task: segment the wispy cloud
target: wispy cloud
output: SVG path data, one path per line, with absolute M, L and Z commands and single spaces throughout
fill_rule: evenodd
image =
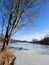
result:
M 48 34 L 49 34 L 49 29 L 46 29 L 44 32 Z
M 37 34 L 33 34 L 35 35 L 31 34 L 22 36 L 16 37 L 14 38 L 18 40 L 23 40 L 32 41 L 34 39 L 38 39 L 39 40 L 44 38 L 45 34 L 46 33 L 39 33 Z
M 18 40 L 23 40 L 32 41 L 34 39 L 38 39 L 39 40 L 44 38 L 44 37 L 49 35 L 49 30 L 47 29 L 46 29 L 42 32 L 37 32 L 33 34 L 33 33 L 28 34 L 27 36 L 27 34 L 21 35 L 23 34 L 20 35 L 19 33 L 19 36 L 15 37 L 14 38 Z

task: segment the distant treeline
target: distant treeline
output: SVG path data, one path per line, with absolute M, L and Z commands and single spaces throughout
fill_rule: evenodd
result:
M 35 39 L 31 42 L 35 43 L 38 43 L 46 45 L 49 45 L 49 37 L 45 37 L 44 39 L 38 41 L 38 40 Z
M 10 43 L 16 43 L 17 41 L 18 40 L 10 39 Z M 3 43 L 4 39 L 2 38 L 0 38 L 0 43 Z
M 29 43 L 31 42 L 27 41 L 21 40 L 10 39 L 10 43 L 14 43 L 21 42 L 26 43 L 24 42 Z M 3 43 L 4 39 L 5 38 L 0 38 L 0 42 Z

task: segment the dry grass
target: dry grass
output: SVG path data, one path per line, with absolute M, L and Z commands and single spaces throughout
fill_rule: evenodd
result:
M 7 49 L 5 52 L 5 50 L 1 52 L 0 53 L 0 65 L 12 65 L 12 63 L 13 63 L 15 58 L 13 54 L 10 49 Z

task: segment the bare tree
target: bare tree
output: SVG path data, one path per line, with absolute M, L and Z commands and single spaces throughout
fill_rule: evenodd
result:
M 13 34 L 16 33 L 19 30 L 25 26 L 32 23 L 34 18 L 38 16 L 41 10 L 41 8 L 43 8 L 44 5 L 45 5 L 46 2 L 46 0 L 2 0 L 0 1 L 0 7 L 2 6 L 2 8 L 0 8 L 0 13 L 3 15 L 2 18 L 3 21 L 5 21 L 5 22 L 3 22 L 4 27 L 2 27 L 2 32 L 3 32 L 3 28 L 5 27 L 5 34 L 4 35 L 5 35 L 4 42 L 3 44 L 2 50 L 4 50 L 5 48 L 7 48 L 8 45 L 10 43 L 10 39 Z M 1 11 L 2 8 L 3 8 L 3 11 Z M 4 25 L 4 23 L 6 24 Z M 4 14 L 4 15 L 3 15 Z

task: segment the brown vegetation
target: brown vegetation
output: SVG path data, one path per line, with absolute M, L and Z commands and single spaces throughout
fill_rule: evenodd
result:
M 12 52 L 8 49 L 6 51 L 2 51 L 2 53 L 0 50 L 0 65 L 13 65 L 15 58 Z

